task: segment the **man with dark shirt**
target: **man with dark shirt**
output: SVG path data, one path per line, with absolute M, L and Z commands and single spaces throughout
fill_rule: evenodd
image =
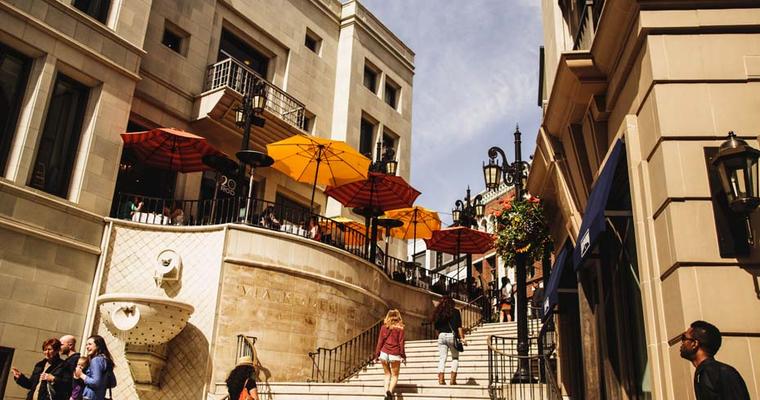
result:
M 60 338 L 61 346 L 60 354 L 62 359 L 64 359 L 66 363 L 70 368 L 73 372 L 76 369 L 77 363 L 80 357 L 80 353 L 76 351 L 76 338 L 71 335 L 65 335 Z
M 748 389 L 743 379 L 736 369 L 729 365 L 718 361 L 713 358 L 720 348 L 722 341 L 721 334 L 717 327 L 704 321 L 696 321 L 691 324 L 689 329 L 681 335 L 681 342 L 680 353 L 681 357 L 689 361 L 695 366 L 696 370 L 694 377 L 694 389 L 697 400 L 750 400 Z

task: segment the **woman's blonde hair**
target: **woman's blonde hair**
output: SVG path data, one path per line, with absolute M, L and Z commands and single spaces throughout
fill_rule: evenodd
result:
M 404 324 L 401 315 L 400 311 L 396 309 L 393 309 L 388 311 L 384 320 L 384 325 L 388 328 L 404 329 Z

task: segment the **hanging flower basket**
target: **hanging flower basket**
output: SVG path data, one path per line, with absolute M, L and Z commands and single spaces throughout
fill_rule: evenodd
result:
M 546 248 L 551 245 L 551 240 L 545 220 L 542 204 L 538 197 L 530 196 L 524 201 L 515 201 L 514 197 L 502 200 L 499 208 L 492 213 L 496 220 L 497 226 L 496 249 L 497 254 L 502 257 L 507 265 L 515 265 L 515 259 L 519 254 L 525 258 L 525 265 L 531 265 L 534 261 L 539 260 L 543 257 Z

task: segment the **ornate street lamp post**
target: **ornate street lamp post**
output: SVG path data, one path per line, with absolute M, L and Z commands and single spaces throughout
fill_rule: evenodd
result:
M 384 146 L 382 142 L 378 142 L 376 150 L 376 159 L 369 165 L 369 172 L 373 172 L 382 173 L 388 175 L 396 175 L 397 172 L 398 162 L 395 158 L 395 152 L 391 146 Z M 365 210 L 368 214 L 364 216 L 370 218 L 371 230 L 371 238 L 367 245 L 370 246 L 369 253 L 371 260 L 375 260 L 377 255 L 376 240 L 377 242 L 378 226 L 376 217 L 383 214 L 378 210 Z
M 483 169 L 486 188 L 493 191 L 500 186 L 502 181 L 508 185 L 513 185 L 515 192 L 515 201 L 523 201 L 524 182 L 527 177 L 528 163 L 522 160 L 521 151 L 521 133 L 518 126 L 514 133 L 515 161 L 511 164 L 507 162 L 507 158 L 505 152 L 497 146 L 491 147 L 488 151 L 489 162 L 483 165 Z M 527 299 L 526 288 L 527 274 L 524 255 L 518 254 L 516 258 L 517 313 L 517 326 L 518 340 L 517 347 L 519 359 L 518 367 L 512 379 L 512 383 L 529 383 L 534 381 L 529 368 L 527 356 L 529 351 L 527 316 Z M 498 155 L 501 159 L 501 165 L 497 159 Z
M 485 206 L 482 200 L 482 196 L 479 194 L 472 198 L 470 189 L 468 185 L 464 199 L 455 201 L 455 206 L 452 212 L 452 219 L 455 225 L 471 228 L 477 226 L 477 219 L 483 218 Z M 467 272 L 466 279 L 468 285 L 472 276 L 472 255 L 467 253 L 466 260 Z M 457 273 L 457 279 L 459 279 L 459 267 Z M 459 260 L 460 255 L 456 254 L 457 260 Z
M 244 220 L 245 223 L 250 223 L 249 216 L 252 198 L 254 168 L 271 166 L 274 162 L 272 158 L 266 154 L 255 150 L 249 150 L 249 144 L 251 129 L 253 125 L 260 127 L 265 126 L 265 119 L 261 117 L 266 103 L 266 88 L 265 84 L 261 79 L 255 78 L 253 85 L 252 90 L 245 94 L 243 98 L 242 105 L 234 110 L 236 123 L 239 127 L 243 128 L 243 133 L 241 146 L 241 150 L 236 153 L 237 158 L 243 163 L 251 167 Z M 242 181 L 244 175 L 244 168 L 241 168 L 240 176 Z
M 455 207 L 452 211 L 452 217 L 454 224 L 470 228 L 477 226 L 477 219 L 482 218 L 484 214 L 484 210 L 485 206 L 482 200 L 482 196 L 479 194 L 472 198 L 469 186 L 466 191 L 466 195 L 464 199 L 455 201 Z

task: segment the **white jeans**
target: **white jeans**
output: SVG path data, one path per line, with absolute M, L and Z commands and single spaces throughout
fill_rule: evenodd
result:
M 459 361 L 459 351 L 455 347 L 454 334 L 452 333 L 440 332 L 438 338 L 439 360 L 437 372 L 441 373 L 445 372 L 445 365 L 448 355 L 448 350 L 451 350 L 452 359 L 451 372 L 457 372 Z

